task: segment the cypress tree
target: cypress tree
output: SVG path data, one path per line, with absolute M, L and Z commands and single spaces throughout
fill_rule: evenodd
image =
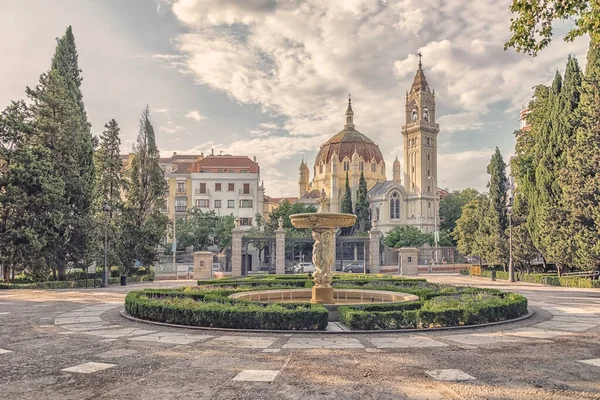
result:
M 571 232 L 574 242 L 575 254 L 573 258 L 573 264 L 580 268 L 588 270 L 600 267 L 600 264 L 600 186 L 600 41 L 592 40 L 589 49 L 585 74 L 582 83 L 580 104 L 576 115 L 579 125 L 574 136 L 570 138 L 570 149 L 567 155 L 563 184 L 565 196 L 565 203 L 569 206 L 570 212 Z
M 348 171 L 346 171 L 345 191 L 343 196 L 341 200 L 340 209 L 340 213 L 346 213 L 351 214 L 354 212 L 352 204 L 351 191 L 349 181 Z M 354 229 L 355 224 L 353 227 L 341 228 L 340 232 L 342 236 L 347 236 L 351 235 Z
M 111 208 L 111 217 L 113 211 L 118 211 L 121 207 L 121 191 L 123 187 L 123 177 L 121 176 L 122 162 L 120 155 L 120 146 L 121 142 L 119 137 L 120 129 L 116 120 L 112 119 L 103 127 L 106 127 L 100 137 L 99 148 L 95 154 L 96 180 L 96 185 L 98 192 L 98 199 L 102 204 L 106 202 Z
M 370 206 L 369 208 L 367 185 L 366 180 L 362 171 L 359 182 L 359 187 L 357 193 L 356 211 L 357 219 L 356 225 L 359 232 L 366 232 L 371 229 L 370 212 Z
M 506 266 L 508 258 L 507 240 L 505 232 L 508 226 L 508 220 L 506 212 L 508 183 L 506 172 L 506 165 L 498 148 L 497 147 L 486 170 L 490 176 L 490 180 L 488 184 L 488 203 L 483 220 L 479 226 L 478 241 L 480 248 L 481 256 L 491 265 L 501 265 Z
M 142 113 L 138 137 L 128 178 L 128 189 L 124 206 L 118 222 L 121 235 L 119 243 L 119 254 L 125 273 L 131 271 L 136 260 L 140 261 L 142 265 L 151 265 L 156 259 L 156 249 L 164 237 L 166 232 L 168 220 L 159 210 L 164 207 L 167 188 L 163 172 L 159 164 L 160 153 L 156 145 L 154 129 L 149 119 L 149 109 L 147 106 Z

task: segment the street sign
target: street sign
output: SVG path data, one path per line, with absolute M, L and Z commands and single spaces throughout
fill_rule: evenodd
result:
M 435 231 L 434 234 L 434 238 L 436 242 L 439 242 L 439 231 Z

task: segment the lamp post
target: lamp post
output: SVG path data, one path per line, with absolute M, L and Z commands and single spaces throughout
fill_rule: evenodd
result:
M 108 245 L 108 219 L 110 215 L 111 208 L 107 202 L 105 202 L 102 208 L 105 215 L 105 230 L 104 253 L 104 264 L 103 268 L 102 287 L 107 287 L 108 281 L 107 275 L 108 267 L 108 259 L 107 255 Z
M 434 235 L 435 247 L 434 254 L 435 264 L 439 263 L 438 262 L 437 255 L 438 241 L 438 237 L 437 216 L 437 210 L 435 201 L 435 195 L 434 197 Z M 428 179 L 433 181 L 434 191 L 434 192 L 437 196 L 437 187 L 436 182 L 434 177 L 430 176 L 429 175 Z
M 512 212 L 513 200 L 512 196 L 508 198 L 508 202 L 506 208 L 509 221 L 509 278 L 509 282 L 515 282 L 514 269 L 513 262 L 512 239 Z

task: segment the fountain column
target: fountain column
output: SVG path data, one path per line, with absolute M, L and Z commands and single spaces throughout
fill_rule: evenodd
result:
M 276 264 L 276 274 L 285 274 L 285 230 L 283 227 L 283 218 L 279 216 L 278 223 L 278 228 L 276 231 L 276 258 L 275 256 Z
M 370 242 L 369 241 L 370 257 L 370 274 L 377 274 L 381 272 L 380 263 L 380 244 L 381 232 L 376 226 L 376 221 L 374 218 L 372 221 L 372 228 L 369 232 Z

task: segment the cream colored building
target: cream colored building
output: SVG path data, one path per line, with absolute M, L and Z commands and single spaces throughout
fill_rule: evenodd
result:
M 346 121 L 342 130 L 322 145 L 314 163 L 312 182 L 308 166 L 303 159 L 299 169 L 299 201 L 308 204 L 315 204 L 322 190 L 330 197 L 330 211 L 339 212 L 347 175 L 352 194 L 353 205 L 355 205 L 360 175 L 363 174 L 367 182 L 368 194 L 372 218 L 378 220 L 378 226 L 384 233 L 398 225 L 413 225 L 425 232 L 433 232 L 436 228 L 436 219 L 439 207 L 439 197 L 437 189 L 437 137 L 440 127 L 435 121 L 435 92 L 430 90 L 420 62 L 410 90 L 406 93 L 405 114 L 405 123 L 401 130 L 404 146 L 404 174 L 397 158 L 393 163 L 393 180 L 387 180 L 385 161 L 377 144 L 356 129 L 354 122 L 354 112 L 349 98 L 346 114 Z

